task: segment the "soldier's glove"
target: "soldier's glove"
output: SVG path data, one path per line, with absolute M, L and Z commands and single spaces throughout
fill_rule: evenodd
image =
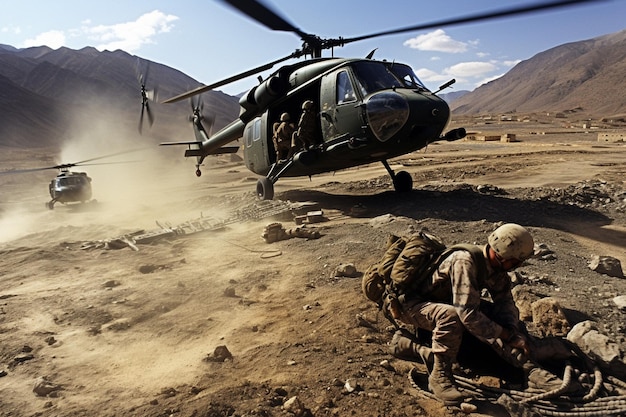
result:
M 526 356 L 530 356 L 530 348 L 528 342 L 525 337 L 521 334 L 513 330 L 503 329 L 501 336 L 504 342 L 512 348 L 523 351 Z

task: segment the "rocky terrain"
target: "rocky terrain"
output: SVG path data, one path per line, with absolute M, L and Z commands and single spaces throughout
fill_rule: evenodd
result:
M 414 178 L 414 191 L 396 195 L 383 167 L 378 164 L 305 179 L 281 179 L 276 185 L 275 207 L 269 211 L 253 197 L 255 180 L 240 162 L 222 157 L 211 160 L 201 179 L 194 178 L 191 164 L 158 161 L 107 171 L 90 170 L 98 203 L 45 210 L 47 175 L 0 177 L 0 335 L 0 416 L 436 416 L 464 414 L 442 406 L 408 381 L 413 368 L 416 386 L 426 375 L 424 365 L 391 357 L 387 348 L 393 332 L 384 316 L 361 293 L 361 274 L 381 256 L 388 234 L 426 228 L 449 244 L 461 242 L 481 244 L 501 222 L 517 222 L 529 228 L 537 244 L 537 254 L 516 271 L 520 300 L 555 299 L 567 320 L 561 331 L 588 320 L 621 352 L 612 371 L 619 372 L 626 350 L 626 312 L 615 301 L 626 294 L 626 279 L 590 269 L 595 257 L 609 257 L 626 264 L 626 148 L 623 143 L 598 143 L 596 133 L 564 133 L 549 135 L 518 134 L 519 142 L 462 141 L 436 145 L 391 162 L 393 167 L 406 169 Z M 287 230 L 297 227 L 293 217 L 322 210 L 322 221 L 305 224 L 306 230 L 319 232 L 319 238 L 292 238 L 268 244 L 262 237 L 266 226 L 277 221 Z M 202 219 L 210 230 L 182 235 L 168 235 L 151 243 L 128 245 L 130 235 L 174 228 L 192 219 Z M 523 414 L 490 398 L 478 398 L 467 412 L 472 416 L 540 415 L 536 409 Z M 458 372 L 469 380 L 505 388 L 510 381 L 495 379 L 465 366 Z M 3 163 L 25 163 L 37 156 L 20 148 L 2 153 Z M 539 338 L 547 337 L 533 318 L 525 317 L 530 331 Z M 475 125 L 469 129 L 511 129 Z M 527 132 L 547 127 L 523 125 Z M 608 383 L 611 370 L 603 369 Z

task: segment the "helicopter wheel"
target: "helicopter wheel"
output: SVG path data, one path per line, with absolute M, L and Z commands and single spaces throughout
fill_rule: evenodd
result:
M 412 190 L 412 182 L 413 184 L 412 176 L 406 171 L 400 171 L 394 176 L 393 181 L 394 189 L 398 192 L 408 192 Z
M 195 175 L 198 177 L 202 176 L 200 175 L 202 174 L 200 169 L 198 169 L 195 171 Z
M 54 208 L 54 204 L 55 202 L 53 201 L 51 201 L 46 203 L 46 207 L 50 210 L 53 210 Z
M 259 199 L 264 200 L 272 200 L 274 195 L 274 189 L 273 184 L 267 177 L 263 177 L 257 181 L 256 191 Z

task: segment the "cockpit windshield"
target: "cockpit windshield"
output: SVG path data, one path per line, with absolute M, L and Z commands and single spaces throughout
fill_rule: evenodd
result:
M 361 92 L 364 96 L 377 91 L 393 88 L 408 88 L 426 90 L 426 89 L 409 66 L 403 64 L 382 62 L 378 61 L 361 61 L 353 63 L 352 67 L 360 88 Z
M 76 176 L 64 176 L 62 177 L 58 177 L 57 180 L 57 184 L 60 186 L 77 186 L 81 185 L 85 183 L 85 179 L 84 177 Z
M 360 61 L 354 63 L 352 67 L 357 79 L 361 92 L 364 96 L 377 91 L 396 87 L 397 88 L 403 87 L 399 80 L 389 71 L 383 63 L 374 61 L 370 62 L 366 61 Z
M 413 71 L 408 65 L 396 63 L 387 63 L 388 67 L 390 71 L 394 73 L 402 82 L 407 88 L 411 88 L 423 90 L 427 90 L 423 83 L 420 81 Z

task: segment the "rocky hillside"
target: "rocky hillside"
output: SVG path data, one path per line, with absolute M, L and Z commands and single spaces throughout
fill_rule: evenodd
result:
M 120 50 L 100 52 L 89 47 L 78 50 L 63 48 L 55 50 L 45 47 L 18 49 L 0 44 L 0 145 L 30 147 L 56 146 L 86 126 L 93 125 L 115 128 L 114 135 L 137 136 L 141 104 L 139 76 L 143 75 L 147 79 L 146 88 L 156 89 L 160 98 L 167 98 L 201 85 L 199 82 L 172 68 L 137 57 Z M 154 101 L 152 108 L 156 120 L 152 129 L 144 129 L 144 135 L 155 140 L 182 140 L 190 138 L 191 129 L 186 119 L 191 110 L 186 102 L 165 105 Z M 210 92 L 203 95 L 205 113 L 213 115 L 216 120 L 216 127 L 224 126 L 238 114 L 237 99 L 219 92 Z
M 626 112 L 626 30 L 592 39 L 562 45 L 540 53 L 529 59 L 518 64 L 502 77 L 482 86 L 454 101 L 451 107 L 458 114 L 469 114 L 516 111 L 520 112 L 581 110 L 594 115 L 614 115 Z

